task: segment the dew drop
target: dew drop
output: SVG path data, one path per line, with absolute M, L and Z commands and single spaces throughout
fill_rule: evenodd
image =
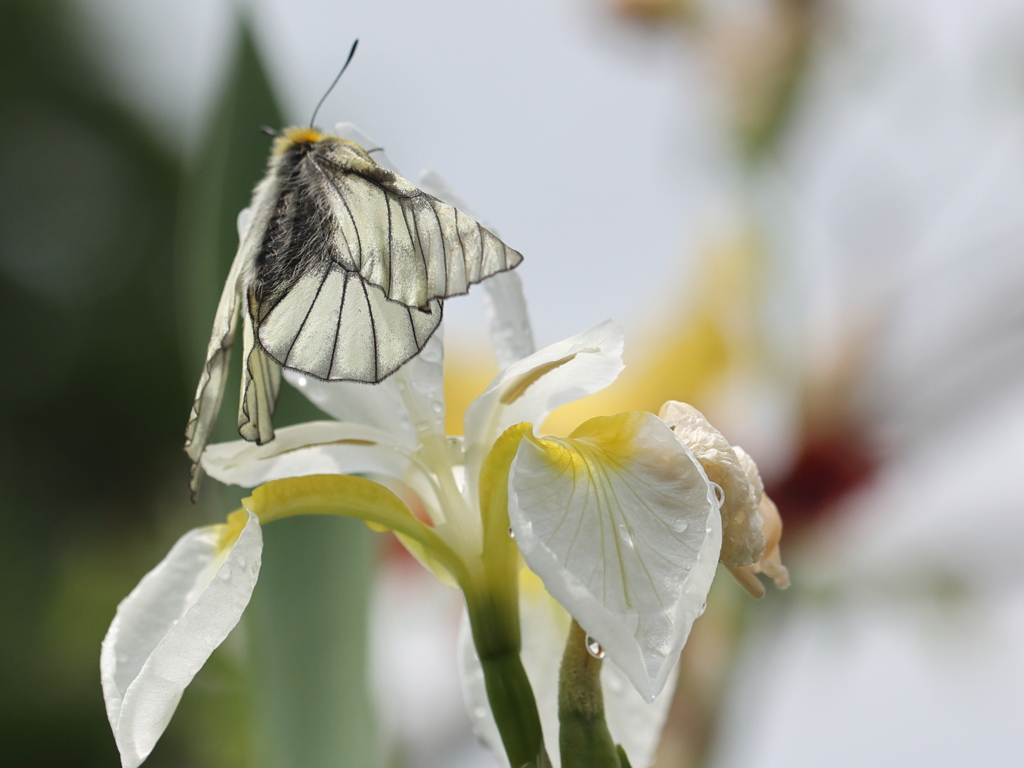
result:
M 232 575 L 231 568 L 229 564 L 224 564 L 220 570 L 218 575 L 221 580 L 226 581 L 230 580 Z
M 603 659 L 605 656 L 605 651 L 595 639 L 588 635 L 586 638 L 586 647 L 589 654 L 596 659 Z
M 616 674 L 608 677 L 605 681 L 610 692 L 613 693 L 619 693 L 624 688 L 621 680 Z
M 440 414 L 443 410 L 443 406 L 441 402 L 437 401 L 433 401 L 431 404 L 431 408 L 435 414 Z
M 129 656 L 126 654 L 118 654 L 116 658 L 119 664 L 126 664 L 129 660 Z
M 509 538 L 514 539 L 515 539 L 515 533 L 512 526 L 509 526 L 507 531 Z
M 235 559 L 238 565 L 244 567 L 246 564 L 246 558 L 242 555 L 237 555 Z
M 703 615 L 705 613 L 707 606 L 707 602 L 705 601 L 701 606 L 697 614 L 698 617 Z
M 677 519 L 673 524 L 673 529 L 678 533 L 684 533 L 688 527 L 688 522 L 683 519 Z
M 633 539 L 630 532 L 628 528 L 623 522 L 618 525 L 618 531 L 620 536 L 627 545 L 633 546 Z
M 482 706 L 478 706 L 473 709 L 473 713 L 474 717 L 478 719 L 482 719 L 486 717 L 487 713 L 487 709 Z
M 172 622 L 172 626 L 176 625 L 179 623 L 179 619 L 174 619 Z

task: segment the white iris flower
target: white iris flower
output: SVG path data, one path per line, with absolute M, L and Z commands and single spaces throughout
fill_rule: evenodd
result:
M 121 604 L 103 645 L 101 667 L 107 709 L 125 768 L 140 765 L 163 732 L 185 687 L 240 618 L 257 580 L 262 543 L 259 525 L 296 514 L 334 514 L 359 517 L 376 529 L 392 529 L 422 563 L 464 591 L 473 641 L 463 653 L 468 701 L 478 732 L 498 750 L 500 741 L 486 704 L 501 708 L 487 693 L 484 667 L 505 655 L 522 656 L 537 696 L 547 744 L 557 744 L 557 710 L 550 705 L 559 657 L 571 615 L 610 662 L 604 670 L 607 716 L 614 739 L 626 749 L 634 768 L 650 765 L 666 711 L 671 685 L 673 669 L 694 620 L 701 614 L 723 547 L 723 515 L 731 567 L 756 567 L 766 548 L 757 511 L 762 491 L 752 487 L 749 457 L 739 458 L 718 434 L 672 404 L 665 421 L 649 413 L 632 412 L 588 420 L 567 438 L 537 436 L 537 428 L 555 408 L 609 386 L 622 369 L 622 332 L 609 321 L 534 353 L 518 276 L 506 272 L 487 280 L 493 350 L 503 370 L 467 410 L 463 438 L 448 437 L 444 431 L 443 344 L 439 331 L 419 356 L 381 384 L 326 383 L 286 371 L 288 380 L 335 420 L 285 427 L 262 447 L 243 441 L 208 446 L 201 460 L 205 472 L 224 483 L 257 488 L 226 524 L 191 530 Z M 503 733 L 505 750 L 516 763 L 549 764 L 543 751 L 522 755 Z M 422 186 L 442 198 L 457 203 L 436 178 L 427 177 Z

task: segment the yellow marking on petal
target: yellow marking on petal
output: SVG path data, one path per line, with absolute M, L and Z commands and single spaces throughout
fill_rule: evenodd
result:
M 523 438 L 532 434 L 533 424 L 522 422 L 507 429 L 495 442 L 484 461 L 480 472 L 479 495 L 483 529 L 483 550 L 482 557 L 486 589 L 495 617 L 509 637 L 513 637 L 518 649 L 519 637 L 518 578 L 519 550 L 509 535 L 508 496 L 508 479 L 510 468 Z
M 609 416 L 595 417 L 578 426 L 567 439 L 538 438 L 531 434 L 525 436 L 542 449 L 549 460 L 561 472 L 572 472 L 577 475 L 585 472 L 603 474 L 606 469 L 617 469 L 621 467 L 611 466 L 594 454 L 594 448 L 610 457 L 618 464 L 629 462 L 637 450 L 635 439 L 645 420 L 650 414 L 643 412 L 627 412 Z
M 227 517 L 227 523 L 219 525 L 221 537 L 217 549 L 217 553 L 219 554 L 232 547 L 247 523 L 249 518 L 248 514 L 244 508 L 233 511 Z
M 350 475 L 322 474 L 280 479 L 263 484 L 254 490 L 252 496 L 242 499 L 244 507 L 258 516 L 262 524 L 298 515 L 333 515 L 358 518 L 369 524 L 401 534 L 418 543 L 442 566 L 449 572 L 468 595 L 476 589 L 466 565 L 444 541 L 428 526 L 416 518 L 410 510 L 394 492 L 380 484 L 364 478 Z
M 570 362 L 575 358 L 577 353 L 574 353 L 558 360 L 541 365 L 519 376 L 508 384 L 500 399 L 500 403 L 507 405 L 511 404 L 520 398 L 533 383 L 552 371 Z M 583 350 L 583 352 L 589 352 L 597 350 Z

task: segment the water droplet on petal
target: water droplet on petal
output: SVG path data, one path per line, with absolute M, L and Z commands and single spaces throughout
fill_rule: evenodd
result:
M 226 581 L 230 580 L 232 575 L 231 568 L 229 564 L 224 564 L 221 568 L 218 575 L 221 580 Z
M 633 547 L 633 539 L 629 530 L 626 524 L 620 523 L 618 526 L 618 531 L 620 536 L 626 544 Z
M 119 664 L 126 664 L 129 660 L 129 656 L 123 653 L 117 655 L 116 659 Z
M 510 538 L 515 539 L 515 533 L 512 526 L 509 526 L 507 531 Z
M 179 621 L 178 619 L 174 619 L 172 622 L 172 626 L 176 625 L 180 622 Z
M 474 717 L 478 719 L 482 719 L 486 717 L 487 713 L 487 708 L 482 706 L 478 706 L 473 709 L 473 713 Z
M 701 606 L 699 610 L 697 615 L 698 617 L 703 615 L 706 610 L 707 606 L 707 602 L 705 601 Z
M 685 532 L 688 526 L 688 522 L 683 519 L 677 519 L 673 524 L 673 528 L 677 533 L 681 533 Z
M 605 651 L 595 639 L 588 635 L 586 638 L 586 647 L 589 654 L 596 659 L 603 659 L 605 656 Z
M 235 559 L 239 566 L 245 567 L 246 563 L 246 558 L 242 555 L 237 555 Z
M 606 683 L 608 688 L 611 693 L 619 693 L 623 688 L 622 680 L 617 675 L 611 675 L 606 678 Z
M 435 414 L 439 414 L 443 412 L 443 407 L 442 403 L 438 401 L 431 402 L 431 408 Z

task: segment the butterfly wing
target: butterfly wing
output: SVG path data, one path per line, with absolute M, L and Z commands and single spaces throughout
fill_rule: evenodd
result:
M 272 419 L 281 383 L 281 366 L 266 354 L 256 342 L 250 313 L 245 313 L 243 323 L 244 359 L 239 407 L 238 428 L 240 436 L 246 440 L 262 445 L 274 438 Z
M 442 316 L 441 300 L 429 301 L 429 312 L 388 300 L 382 289 L 363 280 L 358 273 L 348 271 L 333 263 L 326 263 L 316 270 L 306 272 L 260 319 L 257 330 L 260 345 L 272 359 L 281 365 L 323 380 L 334 381 L 343 380 L 373 383 L 383 380 L 420 351 L 440 324 Z
M 469 287 L 499 272 L 515 268 L 523 258 L 467 214 L 423 192 L 401 176 L 374 163 L 357 145 L 327 136 L 305 158 L 304 182 L 315 190 L 334 227 L 322 237 L 330 243 L 333 258 L 342 268 L 360 273 L 364 280 L 381 288 L 388 299 L 410 307 L 427 308 L 431 301 L 468 293 Z
M 233 263 L 221 295 L 215 317 L 205 363 L 202 371 L 185 433 L 185 452 L 192 461 L 190 476 L 190 488 L 194 500 L 202 475 L 199 459 L 207 443 L 219 410 L 225 387 L 231 350 L 236 331 L 241 295 L 238 283 L 248 256 L 244 248 L 240 248 Z
M 248 309 L 259 345 L 275 363 L 324 380 L 381 381 L 418 353 L 439 325 L 442 314 L 441 301 L 435 298 L 411 305 L 389 300 L 384 289 L 365 279 L 358 270 L 348 267 L 338 245 L 345 242 L 339 234 L 338 216 L 320 172 L 311 160 L 313 148 L 301 146 L 283 156 L 273 172 L 279 191 L 270 214 L 260 221 L 263 233 L 247 284 Z M 364 238 L 384 236 L 364 222 L 359 226 Z M 354 220 L 363 218 L 358 204 L 352 200 Z

